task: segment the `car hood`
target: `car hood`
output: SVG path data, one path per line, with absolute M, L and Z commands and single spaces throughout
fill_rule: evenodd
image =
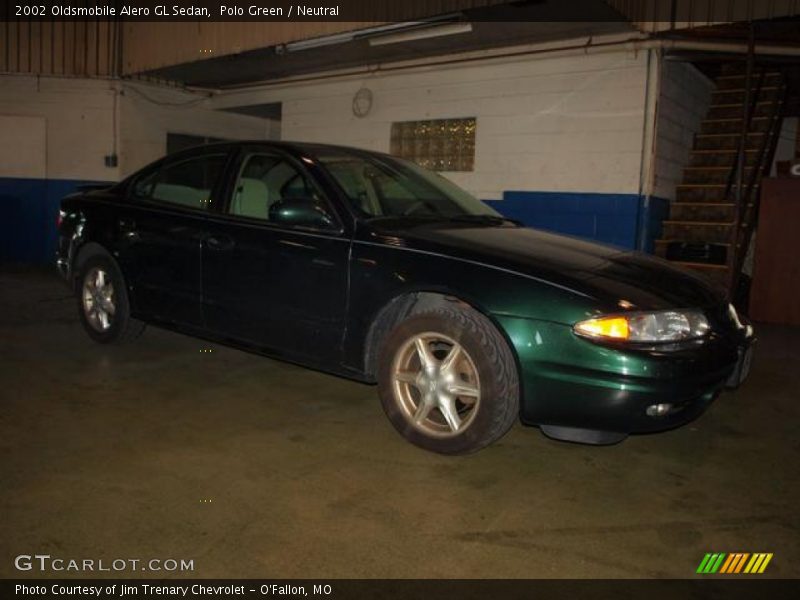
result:
M 376 238 L 385 237 L 388 243 L 476 262 L 529 276 L 592 298 L 610 306 L 628 306 L 632 309 L 651 310 L 674 308 L 719 306 L 724 300 L 724 294 L 700 276 L 649 255 L 524 227 L 510 225 L 490 226 L 445 222 L 425 223 L 398 220 L 381 224 L 373 233 Z

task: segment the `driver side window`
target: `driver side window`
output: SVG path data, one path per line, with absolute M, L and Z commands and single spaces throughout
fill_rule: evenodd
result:
M 327 229 L 335 227 L 335 220 L 322 195 L 312 181 L 295 166 L 282 157 L 263 153 L 251 153 L 244 158 L 234 189 L 229 209 L 229 214 L 290 226 Z

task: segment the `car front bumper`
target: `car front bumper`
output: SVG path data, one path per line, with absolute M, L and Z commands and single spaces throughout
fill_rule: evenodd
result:
M 702 344 L 688 349 L 669 351 L 631 349 L 598 344 L 574 335 L 570 327 L 562 324 L 501 316 L 500 321 L 516 351 L 521 375 L 521 420 L 527 424 L 621 433 L 649 432 L 669 429 L 690 421 L 703 412 L 725 387 L 736 387 L 747 377 L 755 337 L 749 324 L 740 329 L 729 328 L 714 334 Z

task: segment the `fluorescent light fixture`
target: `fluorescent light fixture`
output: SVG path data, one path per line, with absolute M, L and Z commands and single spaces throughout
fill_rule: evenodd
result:
M 367 39 L 372 47 L 395 43 L 399 43 L 442 36 L 471 32 L 472 28 L 471 24 L 466 22 L 445 22 L 441 24 L 437 24 L 442 19 L 452 19 L 458 15 L 444 15 L 427 21 L 393 23 L 355 31 L 346 32 L 291 42 L 276 46 L 276 53 L 281 54 L 319 48 L 351 42 L 355 40 Z
M 331 35 L 288 43 L 283 46 L 285 52 L 292 52 L 328 46 L 336 44 L 349 42 L 354 39 L 355 32 L 346 32 L 344 33 Z
M 372 37 L 368 39 L 370 46 L 379 46 L 397 43 L 402 43 L 464 33 L 468 33 L 472 31 L 472 24 L 464 21 L 463 23 L 454 23 L 430 26 L 423 26 L 405 31 Z

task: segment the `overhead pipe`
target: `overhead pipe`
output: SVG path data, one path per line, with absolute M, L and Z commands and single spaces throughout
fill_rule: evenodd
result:
M 749 43 L 737 43 L 678 39 L 658 39 L 639 42 L 631 42 L 636 46 L 644 47 L 650 44 L 654 44 L 666 50 L 680 50 L 703 51 L 747 55 L 751 50 Z M 753 45 L 752 52 L 756 55 L 766 55 L 800 57 L 800 46 L 787 46 L 757 43 Z

